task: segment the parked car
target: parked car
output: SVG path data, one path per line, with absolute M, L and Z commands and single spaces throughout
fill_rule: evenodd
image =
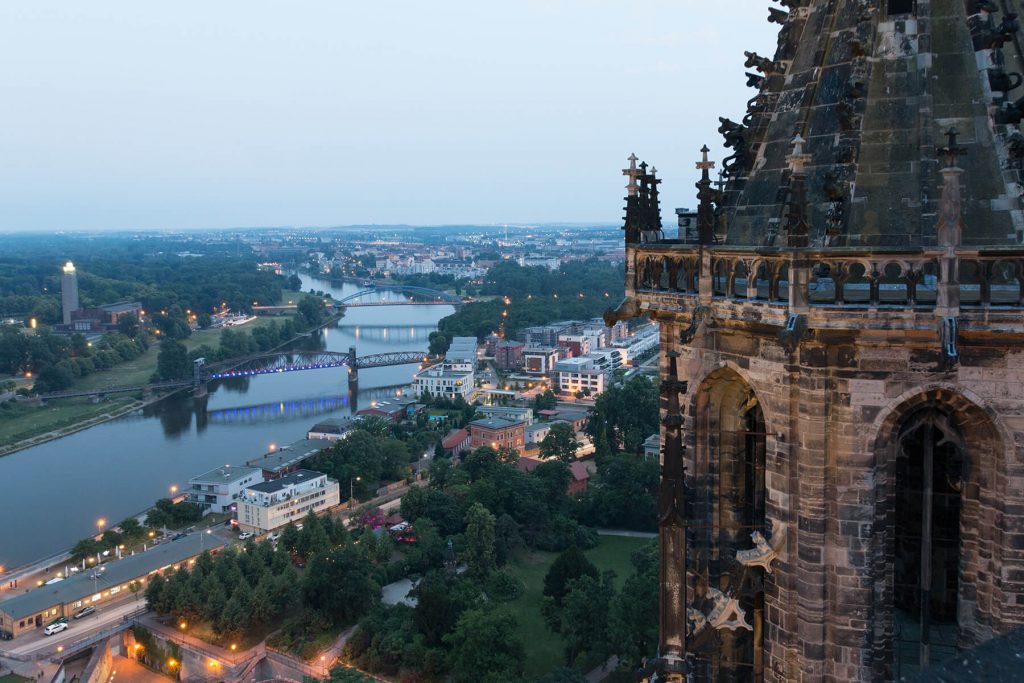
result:
M 44 634 L 48 636 L 53 635 L 69 628 L 68 622 L 64 621 L 62 622 L 55 622 L 45 627 Z
M 170 539 L 173 541 L 178 540 L 182 538 L 185 538 L 187 534 L 183 533 L 177 533 Z
M 243 532 L 239 534 L 238 538 L 241 540 L 245 540 L 250 538 L 253 537 L 253 533 L 249 532 Z
M 273 533 L 268 534 L 267 539 L 268 540 L 272 542 L 276 542 L 280 537 L 280 533 L 275 532 L 271 532 Z
M 72 617 L 76 620 L 87 616 L 96 612 L 96 608 L 92 606 L 86 606 L 76 612 Z

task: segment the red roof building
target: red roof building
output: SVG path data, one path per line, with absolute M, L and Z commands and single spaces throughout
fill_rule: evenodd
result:
M 442 441 L 442 448 L 450 453 L 452 457 L 457 457 L 470 447 L 471 441 L 470 433 L 465 429 L 457 429 L 451 431 Z

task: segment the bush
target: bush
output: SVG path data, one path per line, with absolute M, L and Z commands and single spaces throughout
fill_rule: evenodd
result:
M 522 582 L 504 570 L 499 570 L 492 572 L 487 584 L 487 593 L 490 598 L 499 602 L 508 602 L 516 599 L 522 594 L 523 588 Z

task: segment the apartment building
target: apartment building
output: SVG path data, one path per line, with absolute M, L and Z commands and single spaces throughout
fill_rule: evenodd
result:
M 226 465 L 190 479 L 188 488 L 185 492 L 187 502 L 202 506 L 204 514 L 227 512 L 246 488 L 263 480 L 262 470 L 258 467 L 235 466 Z
M 257 484 L 246 489 L 238 502 L 237 521 L 241 530 L 259 534 L 266 533 L 292 522 L 298 522 L 311 511 L 315 513 L 340 503 L 339 483 L 325 474 L 309 470 L 301 469 L 278 479 Z

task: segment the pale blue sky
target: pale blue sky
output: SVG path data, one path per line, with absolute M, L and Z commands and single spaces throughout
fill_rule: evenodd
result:
M 324 226 L 360 223 L 472 223 L 617 222 L 621 214 L 625 157 L 633 150 L 660 170 L 666 218 L 675 206 L 694 205 L 697 149 L 705 142 L 718 147 L 718 115 L 739 119 L 753 90 L 744 87 L 743 49 L 773 54 L 777 26 L 766 23 L 766 2 L 705 3 L 694 0 L 395 2 L 215 0 L 173 2 L 8 0 L 0 5 L 0 230 L 179 228 L 280 225 Z

